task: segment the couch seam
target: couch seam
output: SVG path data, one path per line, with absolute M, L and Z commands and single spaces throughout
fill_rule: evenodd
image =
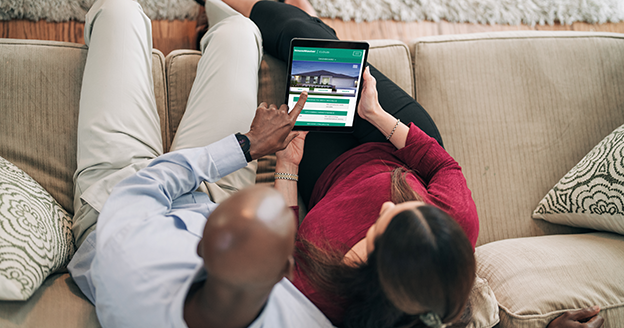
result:
M 51 47 L 59 47 L 66 48 L 83 49 L 87 50 L 89 48 L 85 44 L 66 42 L 55 41 L 49 40 L 33 40 L 36 41 L 42 41 L 46 43 L 40 43 L 34 42 L 30 43 L 26 42 L 9 42 L 5 43 L 0 41 L 0 45 L 5 46 L 10 46 L 14 45 L 23 46 L 28 46 Z M 47 42 L 58 42 L 58 44 L 54 43 L 49 45 Z
M 513 313 L 506 307 L 502 305 L 497 301 L 499 308 L 509 316 L 516 319 L 525 321 L 537 319 L 543 319 L 547 318 L 556 314 L 562 314 L 568 311 L 575 310 L 573 309 L 569 309 L 554 311 L 547 314 L 525 315 L 521 315 Z M 612 304 L 604 307 L 600 306 L 601 311 L 624 306 L 624 302 L 619 302 L 621 303 Z
M 478 41 L 495 40 L 507 40 L 530 39 L 560 39 L 564 38 L 568 39 L 581 38 L 585 38 L 589 39 L 596 38 L 619 39 L 624 39 L 624 35 L 622 36 L 608 35 L 542 35 L 544 36 L 536 35 L 530 36 L 512 36 L 490 37 L 467 39 L 440 40 L 436 40 L 428 41 L 429 40 L 420 41 L 416 39 L 412 44 L 424 44 L 429 43 L 433 44 L 437 43 L 460 42 Z

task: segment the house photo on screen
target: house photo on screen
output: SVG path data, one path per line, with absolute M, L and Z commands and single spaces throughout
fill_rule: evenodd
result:
M 292 66 L 290 89 L 291 93 L 300 93 L 303 91 L 307 91 L 309 95 L 326 95 L 350 97 L 355 97 L 358 86 L 358 78 L 360 71 L 361 63 L 328 62 L 308 61 L 293 61 Z

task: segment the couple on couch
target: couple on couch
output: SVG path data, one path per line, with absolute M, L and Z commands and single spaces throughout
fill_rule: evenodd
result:
M 186 109 L 172 145 L 172 152 L 164 155 L 151 75 L 151 24 L 137 3 L 130 0 L 97 0 L 87 15 L 84 38 L 89 47 L 81 94 L 78 134 L 78 166 L 75 176 L 75 203 L 74 234 L 79 248 L 68 268 L 84 294 L 95 304 L 98 318 L 104 327 L 293 327 L 408 327 L 415 326 L 440 327 L 468 321 L 465 308 L 475 275 L 474 247 L 479 233 L 476 209 L 459 165 L 444 151 L 440 135 L 428 114 L 408 95 L 372 66 L 365 70 L 357 129 L 352 135 L 309 133 L 291 131 L 307 97 L 304 93 L 289 114 L 287 107 L 256 103 L 259 67 L 263 51 L 286 61 L 292 37 L 336 39 L 334 31 L 308 12 L 312 10 L 306 0 L 291 5 L 264 0 L 209 1 L 205 4 L 210 28 L 201 41 L 202 55 Z M 255 182 L 256 159 L 273 152 L 277 155 L 275 188 L 251 187 Z M 593 317 L 586 327 L 602 324 L 596 308 L 556 319 L 565 324 Z M 299 228 L 295 217 L 298 190 L 310 210 Z

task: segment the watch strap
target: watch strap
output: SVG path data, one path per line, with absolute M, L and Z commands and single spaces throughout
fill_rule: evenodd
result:
M 239 133 L 236 133 L 235 136 L 237 138 L 239 145 L 245 156 L 247 162 L 251 162 L 252 160 L 250 153 L 250 142 L 248 137 L 243 134 Z

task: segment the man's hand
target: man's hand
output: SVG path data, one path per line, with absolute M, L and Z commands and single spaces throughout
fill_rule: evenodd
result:
M 284 104 L 278 108 L 273 104 L 267 107 L 266 103 L 261 103 L 257 109 L 256 114 L 252 122 L 249 132 L 245 134 L 250 140 L 250 154 L 252 159 L 257 159 L 265 155 L 274 153 L 285 148 L 297 134 L 291 134 L 292 129 L 298 116 L 301 112 L 307 99 L 307 92 L 302 92 L 298 101 L 290 113 L 288 113 L 288 107 Z
M 604 322 L 604 318 L 598 315 L 601 309 L 597 306 L 595 306 L 574 311 L 570 311 L 563 314 L 557 318 L 552 321 L 546 328 L 598 328 L 602 326 Z

